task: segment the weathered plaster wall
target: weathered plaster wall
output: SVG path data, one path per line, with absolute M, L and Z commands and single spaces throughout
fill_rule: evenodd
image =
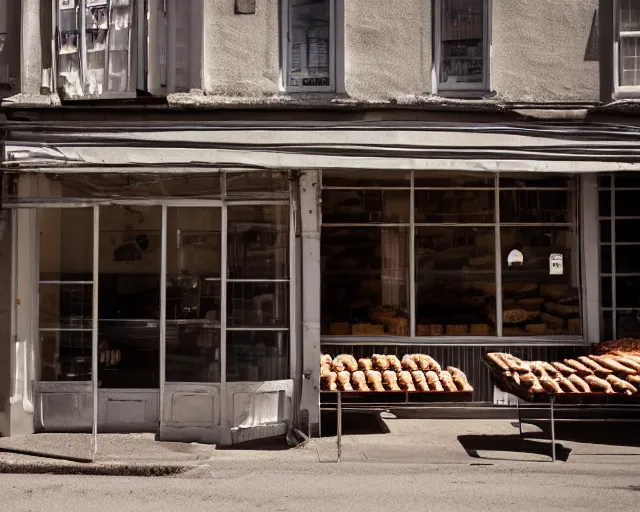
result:
M 11 382 L 13 375 L 11 368 L 13 353 L 13 344 L 11 338 L 11 241 L 11 219 L 10 212 L 5 209 L 3 216 L 6 215 L 6 226 L 0 240 L 0 436 L 10 434 L 10 406 L 9 401 L 11 394 Z
M 410 95 L 423 95 L 431 92 L 432 36 L 431 2 L 423 0 L 404 0 L 400 2 L 390 2 L 386 0 L 345 0 L 345 76 L 346 92 L 355 98 L 382 99 L 395 98 Z
M 493 0 L 491 80 L 493 89 L 503 100 L 519 102 L 585 102 L 598 101 L 600 94 L 598 55 L 590 55 L 590 42 L 595 14 L 598 8 L 598 0 Z
M 204 2 L 203 67 L 204 89 L 207 94 L 245 96 L 252 95 L 273 94 L 278 91 L 279 63 L 279 0 L 261 0 L 256 3 L 256 13 L 251 15 L 234 15 L 234 2 L 230 0 L 208 0 Z

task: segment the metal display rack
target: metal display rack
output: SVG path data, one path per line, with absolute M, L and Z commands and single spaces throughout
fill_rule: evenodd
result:
M 614 411 L 619 412 L 627 412 L 640 413 L 640 395 L 626 395 L 618 393 L 606 393 L 602 392 L 580 393 L 565 392 L 560 394 L 547 393 L 527 394 L 521 387 L 512 385 L 492 364 L 485 361 L 495 385 L 502 391 L 510 394 L 516 398 L 519 432 L 522 437 L 522 408 L 519 402 L 521 400 L 532 405 L 548 405 L 549 413 L 548 418 L 537 418 L 528 420 L 537 422 L 549 421 L 551 433 L 552 462 L 556 462 L 556 448 L 555 425 L 557 421 L 572 421 L 589 422 L 612 421 L 612 419 L 592 418 L 576 418 L 560 419 L 556 418 L 555 407 L 558 404 L 574 411 L 585 411 L 599 409 L 610 413 Z M 634 422 L 640 421 L 640 414 L 638 418 L 631 418 L 625 417 L 615 418 L 615 421 Z

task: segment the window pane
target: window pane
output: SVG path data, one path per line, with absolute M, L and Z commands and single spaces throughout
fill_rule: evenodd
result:
M 331 4 L 330 0 L 290 0 L 290 65 L 289 86 L 330 86 L 330 66 Z
M 289 176 L 288 172 L 253 171 L 249 172 L 225 172 L 226 196 L 245 196 L 248 194 L 259 194 L 284 196 L 288 198 L 289 184 Z
M 372 227 L 360 228 L 342 228 L 322 227 L 322 324 L 323 334 L 404 334 L 408 334 L 409 276 L 409 227 L 379 228 Z M 399 319 L 388 323 L 387 318 L 395 317 Z M 384 315 L 379 314 L 383 309 Z
M 640 311 L 622 311 L 618 310 L 616 313 L 616 325 L 617 329 L 616 334 L 616 338 L 636 338 L 640 337 Z
M 611 175 L 604 175 L 600 174 L 602 175 L 598 175 L 598 187 L 605 187 L 610 188 L 611 186 Z M 617 181 L 618 177 L 616 177 Z
M 288 283 L 280 283 L 232 282 L 228 284 L 227 311 L 227 326 L 232 327 L 274 327 L 287 328 L 289 307 L 288 292 Z
M 611 243 L 611 220 L 601 220 L 600 223 L 600 243 Z
M 503 280 L 503 331 L 505 335 L 580 334 L 579 269 L 576 265 L 576 234 L 569 228 L 545 227 L 521 227 L 517 228 L 502 228 L 501 233 Z M 552 255 L 558 255 L 559 261 L 554 258 L 555 265 L 551 265 L 550 259 Z
M 602 314 L 602 326 L 601 324 L 602 341 L 612 340 L 614 338 L 613 333 L 613 320 L 611 311 L 603 311 Z
M 640 231 L 638 228 L 638 220 L 615 220 L 615 238 L 616 242 L 640 242 Z
M 411 184 L 411 178 L 409 173 L 405 172 L 392 171 L 388 172 L 380 171 L 362 171 L 354 170 L 347 173 L 343 171 L 329 171 L 322 171 L 322 185 L 326 187 L 369 187 L 392 188 L 400 187 L 405 188 L 409 188 Z
M 601 298 L 601 307 L 612 307 L 612 277 L 602 277 L 600 282 L 601 290 L 600 288 Z
M 442 39 L 440 73 L 440 86 L 453 86 L 459 83 L 475 83 L 482 87 L 484 76 L 484 0 L 442 0 Z
M 616 277 L 616 304 L 617 308 L 640 308 L 640 277 Z
M 616 245 L 616 273 L 636 273 L 640 271 L 640 267 L 638 263 L 640 260 L 640 246 L 636 245 L 632 246 Z
M 416 213 L 415 218 L 415 223 L 493 223 L 495 219 L 495 192 L 491 190 L 453 190 L 419 190 L 415 192 Z
M 248 381 L 253 382 L 257 381 L 280 380 L 289 379 L 289 333 L 285 331 L 228 331 L 227 336 L 227 381 L 231 382 Z
M 569 215 L 569 191 L 541 190 L 507 190 L 500 192 L 501 210 L 500 217 L 502 223 L 566 223 L 571 222 Z
M 201 324 L 191 323 L 181 324 L 174 322 L 168 321 L 166 336 L 166 381 L 171 382 L 220 382 L 220 327 L 214 322 Z
M 450 227 L 421 227 L 416 229 L 416 332 L 418 336 L 448 335 L 453 336 L 487 336 L 496 334 L 494 321 L 490 320 L 489 312 L 495 301 L 495 239 L 494 228 Z
M 599 191 L 599 216 L 604 217 L 611 217 L 611 192 L 608 190 Z
M 640 30 L 640 0 L 620 0 L 619 7 L 620 5 L 620 31 L 635 31 Z
M 410 191 L 376 190 L 324 190 L 322 196 L 323 224 L 342 223 L 410 223 Z
M 93 275 L 92 269 L 93 255 L 93 208 L 75 209 L 42 209 L 37 211 L 40 261 L 39 266 L 39 306 L 38 315 L 40 347 L 41 379 L 53 381 L 74 380 L 91 380 L 92 331 Z
M 640 188 L 640 178 L 633 173 L 623 172 L 625 173 L 616 173 L 615 178 L 615 189 L 626 188 Z
M 232 206 L 228 208 L 228 279 L 286 279 L 289 275 L 289 207 L 284 205 L 269 205 L 267 206 Z
M 620 86 L 635 86 L 640 84 L 640 38 L 634 37 L 620 37 L 620 41 L 619 45 L 620 51 L 619 63 L 620 73 Z
M 415 171 L 414 182 L 416 187 L 454 188 L 467 188 L 488 187 L 493 188 L 495 185 L 495 180 L 493 176 L 488 173 L 477 174 L 460 172 L 453 175 L 450 173 L 444 174 L 428 171 Z
M 617 190 L 615 194 L 615 216 L 620 217 L 631 216 L 636 217 L 640 217 L 640 190 L 624 191 Z
M 610 274 L 612 271 L 612 254 L 610 245 L 605 245 L 600 247 L 600 272 L 604 274 Z
M 99 376 L 100 386 L 104 388 L 157 388 L 159 384 L 159 330 L 161 242 L 162 216 L 160 207 L 109 206 L 100 208 L 99 299 L 99 340 L 101 354 L 115 354 L 115 360 L 101 361 Z

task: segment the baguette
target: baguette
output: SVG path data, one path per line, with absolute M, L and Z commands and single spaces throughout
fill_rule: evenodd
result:
M 627 381 L 635 385 L 640 385 L 640 375 L 628 375 L 627 377 Z
M 367 358 L 362 358 L 358 360 L 358 366 L 360 370 L 367 371 L 372 370 L 373 366 L 373 363 L 371 359 Z
M 585 356 L 581 356 L 577 359 L 586 366 L 594 371 L 594 372 L 599 373 L 609 374 L 613 373 L 611 370 L 602 366 L 596 361 Z
M 500 353 L 500 356 L 507 365 L 511 371 L 526 372 L 531 372 L 531 368 L 529 364 L 510 354 Z
M 607 394 L 615 393 L 611 385 L 608 381 L 595 376 L 596 375 L 588 375 L 583 379 L 589 384 L 590 388 L 603 390 Z
M 639 391 L 634 385 L 629 382 L 625 381 L 614 375 L 608 375 L 606 379 L 612 386 L 616 390 L 626 394 L 635 394 Z
M 444 391 L 443 386 L 439 379 L 438 375 L 433 371 L 427 371 L 425 375 L 430 390 L 435 391 Z
M 627 367 L 635 369 L 638 372 L 640 372 L 640 363 L 628 357 L 616 355 L 611 355 L 607 357 L 609 357 L 613 358 L 613 359 Z
M 417 391 L 429 391 L 429 387 L 426 380 L 424 372 L 420 370 L 416 370 L 411 373 L 415 387 Z
M 383 383 L 386 389 L 390 391 L 401 391 L 401 389 L 398 385 L 398 377 L 395 371 L 388 370 L 383 372 Z
M 541 385 L 548 393 L 555 394 L 559 394 L 564 392 L 556 381 L 547 376 L 539 379 Z
M 505 371 L 509 371 L 510 369 L 509 367 L 500 356 L 498 353 L 487 353 L 486 358 L 492 363 L 497 366 L 502 370 Z
M 524 385 L 533 393 L 543 393 L 544 389 L 541 385 L 537 377 L 531 371 L 520 376 L 520 379 L 523 385 Z
M 449 366 L 447 370 L 451 375 L 454 383 L 455 383 L 458 390 L 464 392 L 473 392 L 473 387 L 469 383 L 467 378 L 465 374 L 460 370 L 458 368 Z
M 452 392 L 458 391 L 451 374 L 447 371 L 442 371 L 440 374 L 440 380 L 445 391 Z
M 573 384 L 580 392 L 587 393 L 591 392 L 590 386 L 580 377 L 576 374 L 570 374 L 567 380 Z
M 544 369 L 549 375 L 554 377 L 560 374 L 560 372 L 551 364 L 545 361 L 541 362 L 542 366 Z
M 615 372 L 627 374 L 637 374 L 638 372 L 634 369 L 627 367 L 615 360 L 604 356 L 596 356 L 592 355 L 590 358 L 604 366 Z
M 593 370 L 587 367 L 580 362 L 573 359 L 565 359 L 564 362 L 567 366 L 574 368 L 579 374 L 586 375 L 592 375 L 594 374 Z
M 575 369 L 560 362 L 553 362 L 552 364 L 557 370 L 563 374 L 575 374 L 576 370 Z
M 580 392 L 578 389 L 571 381 L 560 374 L 559 374 L 555 378 L 556 381 L 564 391 L 569 392 L 576 393 Z
M 393 355 L 386 355 L 387 360 L 389 364 L 389 369 L 398 372 L 402 370 L 402 366 L 400 361 L 397 356 Z
M 541 361 L 534 361 L 530 363 L 530 365 L 534 373 L 540 378 L 549 378 L 549 374 L 548 373 L 544 367 Z

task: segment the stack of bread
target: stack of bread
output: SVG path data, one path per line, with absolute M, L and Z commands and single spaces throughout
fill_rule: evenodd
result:
M 321 389 L 325 391 L 357 391 L 361 392 L 372 391 L 384 392 L 388 391 L 433 392 L 471 392 L 473 389 L 462 371 L 454 367 L 448 367 L 444 371 L 438 362 L 429 356 L 422 354 L 405 355 L 401 359 L 394 355 L 374 354 L 370 357 L 356 360 L 354 356 L 347 354 L 341 354 L 335 357 L 326 354 L 320 356 L 320 367 Z
M 551 394 L 572 393 L 599 393 L 635 395 L 640 388 L 640 356 L 631 354 L 624 355 L 616 354 L 581 356 L 575 359 L 566 359 L 562 362 L 524 361 L 510 354 L 502 353 L 488 353 L 485 358 L 495 372 L 501 375 L 507 387 L 525 394 L 547 393 Z

